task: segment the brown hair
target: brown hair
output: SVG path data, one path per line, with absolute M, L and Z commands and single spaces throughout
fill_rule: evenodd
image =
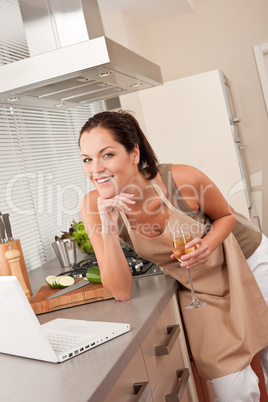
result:
M 158 171 L 157 165 L 158 161 L 154 151 L 148 141 L 136 119 L 129 113 L 121 110 L 117 112 L 111 111 L 107 111 L 99 113 L 88 119 L 80 131 L 79 142 L 79 146 L 81 137 L 84 132 L 89 132 L 90 130 L 99 126 L 108 130 L 112 133 L 114 139 L 119 143 L 124 146 L 127 152 L 130 154 L 136 144 L 139 146 L 140 154 L 140 160 L 138 165 L 139 171 L 143 174 L 150 180 L 154 178 Z

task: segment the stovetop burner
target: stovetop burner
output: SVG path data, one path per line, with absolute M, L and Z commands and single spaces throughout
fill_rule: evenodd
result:
M 162 273 L 162 269 L 151 261 L 144 259 L 140 257 L 127 245 L 123 243 L 122 248 L 125 255 L 131 272 L 133 277 L 148 276 Z M 62 272 L 60 275 L 69 275 L 75 278 L 85 277 L 87 272 L 88 268 L 93 266 L 98 268 L 98 263 L 96 258 L 95 253 L 90 253 L 87 258 L 82 260 L 75 264 L 73 266 L 71 270 Z

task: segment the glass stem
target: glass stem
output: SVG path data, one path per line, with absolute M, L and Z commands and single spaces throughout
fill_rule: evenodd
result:
M 188 277 L 190 284 L 191 288 L 191 292 L 193 301 L 197 301 L 197 299 L 194 289 L 191 275 L 190 270 L 191 269 L 187 269 Z

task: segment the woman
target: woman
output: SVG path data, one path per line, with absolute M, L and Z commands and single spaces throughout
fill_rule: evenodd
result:
M 103 284 L 117 300 L 128 300 L 131 296 L 133 279 L 120 244 L 120 238 L 130 244 L 140 256 L 153 261 L 162 267 L 165 273 L 177 279 L 182 285 L 179 295 L 182 312 L 193 357 L 199 374 L 211 381 L 217 401 L 259 401 L 258 379 L 250 366 L 251 358 L 261 350 L 261 362 L 267 379 L 268 355 L 268 322 L 268 310 L 259 285 L 268 303 L 268 284 L 264 284 L 268 269 L 267 239 L 245 220 L 246 224 L 236 222 L 235 214 L 213 182 L 196 168 L 183 165 L 157 165 L 157 158 L 136 120 L 130 113 L 122 112 L 102 112 L 89 119 L 81 129 L 79 141 L 85 173 L 96 189 L 85 196 L 81 204 L 81 215 L 97 257 Z M 186 247 L 195 247 L 194 251 L 182 257 L 181 268 L 171 253 L 170 228 L 181 225 L 190 227 L 194 238 Z M 191 299 L 186 268 L 190 269 L 198 298 L 208 303 L 205 307 L 189 310 L 184 309 Z M 259 281 L 258 285 L 251 270 Z

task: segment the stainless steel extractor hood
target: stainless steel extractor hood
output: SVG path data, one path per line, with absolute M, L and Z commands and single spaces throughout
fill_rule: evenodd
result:
M 29 49 L 30 57 L 0 67 L 0 103 L 29 107 L 53 108 L 55 107 L 64 109 L 99 100 L 110 99 L 126 93 L 148 88 L 162 84 L 162 78 L 159 66 L 105 37 L 97 0 L 19 0 L 20 8 Z

